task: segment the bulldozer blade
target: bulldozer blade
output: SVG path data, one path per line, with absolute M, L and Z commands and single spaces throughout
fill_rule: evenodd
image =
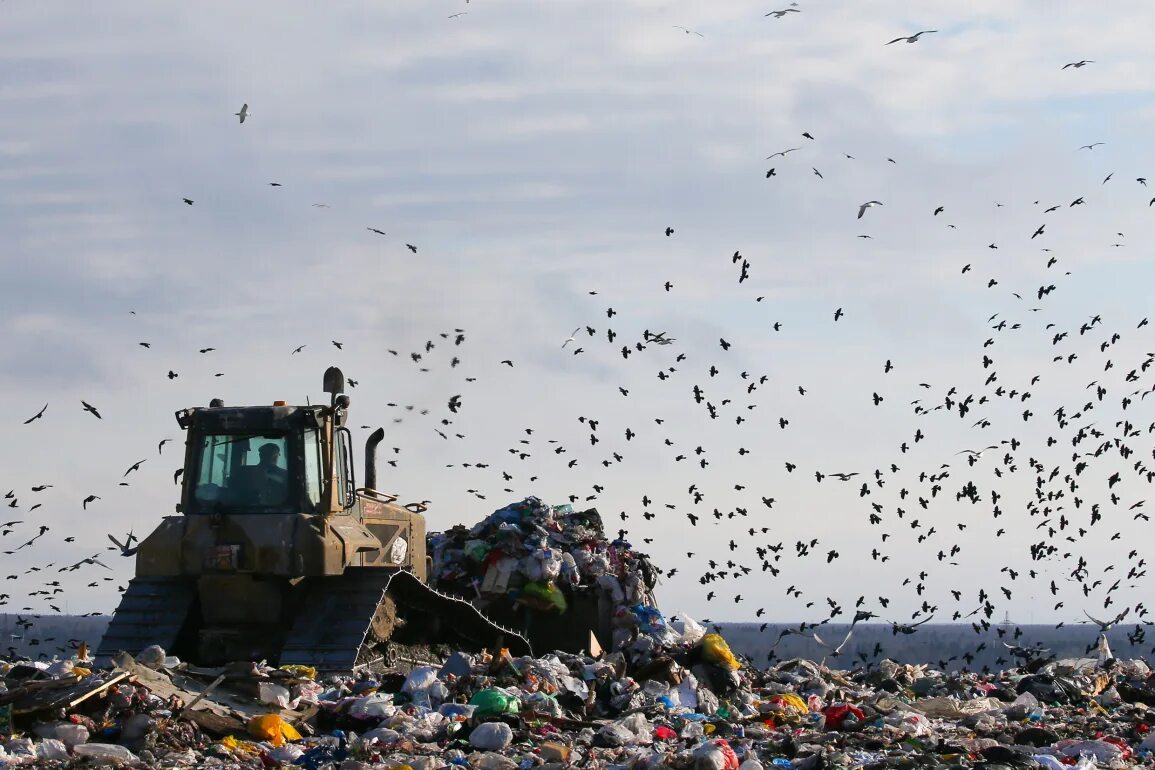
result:
M 466 601 L 432 590 L 410 572 L 353 568 L 338 576 L 321 579 L 310 590 L 285 641 L 280 658 L 280 665 L 297 664 L 311 666 L 322 672 L 348 672 L 356 667 L 359 654 L 369 635 L 370 627 L 379 604 L 388 593 L 403 608 L 409 607 L 438 616 L 443 624 L 480 647 L 488 646 L 499 640 L 515 654 L 530 653 L 529 642 L 517 632 L 497 626 Z

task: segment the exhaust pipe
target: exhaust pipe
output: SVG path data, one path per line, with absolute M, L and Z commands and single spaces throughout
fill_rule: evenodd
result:
M 376 453 L 378 444 L 383 440 L 385 433 L 383 429 L 379 427 L 367 439 L 365 450 L 365 464 L 364 483 L 366 489 L 375 494 L 377 489 L 376 484 Z

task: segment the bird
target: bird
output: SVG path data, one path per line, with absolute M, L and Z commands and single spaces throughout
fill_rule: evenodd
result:
M 682 26 L 677 25 L 673 25 L 675 28 L 683 30 L 687 34 L 694 34 L 700 37 L 704 37 L 704 35 L 698 31 L 692 30 Z
M 139 539 L 130 531 L 123 543 L 111 534 L 107 535 L 108 539 L 120 549 L 122 556 L 129 557 L 137 553 L 138 547 L 131 547 L 134 541 L 139 542 Z
M 239 111 L 235 115 L 239 117 L 239 123 L 242 124 L 244 123 L 249 113 L 249 107 L 247 103 L 244 103 Z
M 861 219 L 867 209 L 876 206 L 883 206 L 882 202 L 876 200 L 872 200 L 859 205 L 858 211 L 857 218 Z
M 575 328 L 571 334 L 563 343 L 561 347 L 564 349 L 570 342 L 576 342 L 576 334 L 580 331 L 582 327 L 578 326 L 580 327 Z
M 385 236 L 386 234 L 385 232 L 377 228 L 371 227 L 367 227 L 366 229 L 381 236 Z
M 1103 145 L 1103 142 L 1096 142 L 1086 145 L 1080 146 L 1079 149 L 1083 149 L 1092 150 L 1097 146 Z
M 854 631 L 854 625 L 852 622 L 851 627 L 841 642 L 833 648 L 827 643 L 819 637 L 817 633 L 811 633 L 811 637 L 815 642 L 821 646 L 831 650 L 829 657 L 838 657 L 842 652 L 845 646 L 849 641 Z
M 294 349 L 291 353 L 291 355 L 294 355 L 301 352 L 308 345 L 301 345 Z
M 88 503 L 96 501 L 101 499 L 100 497 L 93 494 L 90 494 L 83 500 L 82 505 L 82 509 L 86 510 Z
M 785 157 L 788 153 L 802 149 L 798 147 L 794 147 L 786 150 L 777 152 L 766 158 L 767 160 L 772 159 L 779 156 Z
M 836 309 L 834 316 L 834 321 L 838 321 L 840 317 L 844 315 L 843 311 L 841 307 Z
M 782 10 L 772 11 L 764 15 L 764 17 L 768 17 L 773 16 L 776 18 L 783 18 L 786 14 L 794 12 L 794 13 L 801 12 L 796 8 L 788 8 Z
M 416 254 L 417 252 L 417 248 L 415 245 L 409 244 L 407 242 L 406 246 L 412 253 Z
M 158 450 L 158 455 L 162 454 L 164 445 L 172 441 L 172 439 L 165 438 L 161 440 L 158 444 L 157 448 Z
M 469 12 L 459 12 L 446 17 L 449 19 L 453 19 L 467 14 Z
M 1072 67 L 1077 68 L 1081 68 L 1086 65 L 1090 63 L 1094 63 L 1094 60 L 1081 60 L 1076 62 L 1072 62 L 1064 65 L 1061 69 L 1065 70 L 1066 69 Z
M 336 341 L 331 341 L 334 346 L 339 349 L 343 349 L 343 343 Z
M 665 230 L 665 235 L 668 237 L 672 235 L 675 232 L 673 228 L 668 226 Z
M 27 425 L 36 420 L 42 418 L 47 408 L 48 404 L 46 403 L 40 411 L 30 418 L 24 421 L 23 424 Z
M 921 35 L 937 32 L 937 30 L 924 30 L 909 36 L 895 38 L 884 45 L 889 45 L 900 41 L 904 41 L 910 44 L 917 42 Z
M 131 472 L 139 470 L 140 466 L 147 460 L 142 459 L 129 467 L 123 475 L 123 477 L 127 477 Z
M 182 198 L 183 202 L 188 205 L 191 206 L 194 204 L 194 200 L 186 197 Z
M 98 419 L 102 419 L 100 414 L 96 408 L 86 402 L 82 400 L 81 402 L 83 407 L 84 411 L 88 412 L 92 414 Z

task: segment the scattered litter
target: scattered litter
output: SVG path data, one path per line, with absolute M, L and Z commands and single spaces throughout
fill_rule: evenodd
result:
M 808 660 L 792 659 L 763 670 L 734 654 L 725 638 L 683 615 L 669 621 L 654 605 L 644 567 L 649 562 L 623 541 L 605 542 L 596 513 L 549 506 L 531 498 L 498 511 L 477 526 L 434 536 L 440 581 L 474 588 L 477 600 L 529 602 L 541 613 L 574 612 L 574 598 L 596 595 L 612 626 L 602 646 L 537 648 L 537 656 L 514 657 L 504 648 L 473 654 L 457 651 L 439 659 L 320 679 L 312 668 L 244 662 L 217 668 L 198 668 L 155 647 L 116 657 L 111 668 L 93 670 L 79 657 L 45 662 L 0 659 L 0 767 L 123 766 L 160 769 L 298 767 L 307 770 L 439 770 L 446 767 L 497 770 L 584 768 L 715 770 L 904 770 L 937 767 L 947 770 L 1114 770 L 1155 763 L 1155 676 L 1142 660 L 1093 659 L 1033 661 L 1031 665 L 995 673 L 947 672 L 889 661 L 845 672 Z

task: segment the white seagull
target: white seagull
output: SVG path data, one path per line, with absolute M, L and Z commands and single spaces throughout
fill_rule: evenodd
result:
M 876 200 L 872 200 L 864 203 L 859 206 L 857 218 L 861 219 L 865 213 L 866 209 L 870 208 L 874 206 L 883 206 L 882 202 Z
M 580 331 L 582 327 L 578 326 L 580 327 L 575 328 L 569 337 L 563 342 L 562 346 L 563 350 L 570 342 L 576 342 L 576 334 Z
M 234 114 L 239 117 L 239 121 L 242 125 L 245 121 L 245 120 L 249 113 L 249 108 L 247 103 L 244 103 L 242 107 L 238 113 Z

